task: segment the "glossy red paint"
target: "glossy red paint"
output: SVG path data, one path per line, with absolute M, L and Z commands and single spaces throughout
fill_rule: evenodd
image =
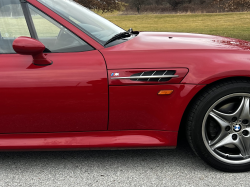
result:
M 52 63 L 52 61 L 46 58 L 46 57 L 43 52 L 45 50 L 45 46 L 39 41 L 29 37 L 19 37 L 15 39 L 13 43 L 13 48 L 18 54 L 27 55 L 32 55 L 33 59 L 33 63 L 36 65 L 51 65 Z
M 188 69 L 186 68 L 173 68 L 171 69 L 134 69 L 110 70 L 108 71 L 109 81 L 109 85 L 112 86 L 129 85 L 148 84 L 156 84 L 154 85 L 162 84 L 166 84 L 166 83 L 166 82 L 157 82 L 139 81 L 133 81 L 129 79 L 110 79 L 112 78 L 111 74 L 114 73 L 119 73 L 119 77 L 129 77 L 134 74 L 141 73 L 147 71 L 169 70 L 174 70 L 177 72 L 174 74 L 179 76 L 174 78 L 173 78 L 167 82 L 167 83 L 168 84 L 177 84 L 181 82 L 188 72 Z
M 149 69 L 180 68 L 188 68 L 189 72 L 182 82 L 182 83 L 195 84 L 208 84 L 220 79 L 237 76 L 241 76 L 250 77 L 250 42 L 234 39 L 222 37 L 196 34 L 174 33 L 166 33 L 140 32 L 138 36 L 133 39 L 121 44 L 115 46 L 100 50 L 105 57 L 108 69 Z
M 110 86 L 109 91 L 110 96 L 109 117 L 109 130 L 157 130 L 178 131 L 181 119 L 184 112 L 187 106 L 190 101 L 198 91 L 202 89 L 205 85 L 177 84 L 171 84 L 167 85 L 147 85 L 125 86 Z M 171 95 L 158 95 L 159 90 L 174 90 Z
M 28 0 L 29 3 L 36 7 L 74 33 L 96 49 L 88 52 L 72 53 L 57 53 L 43 54 L 55 63 L 47 67 L 32 65 L 32 57 L 15 54 L 1 54 L 0 71 L 0 94 L 1 98 L 0 119 L 0 150 L 33 149 L 64 149 L 117 148 L 155 147 L 175 147 L 177 142 L 177 135 L 182 116 L 191 99 L 203 88 L 214 81 L 224 78 L 236 76 L 243 76 L 250 77 L 250 42 L 222 37 L 193 34 L 141 32 L 134 38 L 116 46 L 105 48 L 83 32 L 52 11 L 35 0 Z M 175 70 L 180 77 L 172 79 L 166 83 L 133 82 L 129 80 L 110 80 L 110 74 L 117 72 L 122 76 L 126 76 L 146 70 Z M 173 90 L 172 95 L 158 95 L 159 90 Z
M 177 132 L 155 131 L 119 131 L 121 132 L 113 131 L 107 131 L 105 132 L 93 132 L 71 133 L 52 133 L 30 134 L 12 134 L 0 135 L 0 150 L 31 150 L 54 149 L 86 149 L 121 148 L 153 148 L 151 147 L 174 148 L 177 143 Z
M 45 54 L 48 58 L 52 60 L 53 64 L 49 66 L 37 66 L 32 63 L 32 57 L 16 54 L 1 54 L 0 73 L 0 95 L 1 101 L 0 114 L 0 133 L 25 133 L 48 132 L 67 132 L 107 130 L 108 116 L 108 82 L 105 62 L 101 54 L 97 50 L 93 51 L 76 53 L 57 53 Z
M 31 55 L 43 52 L 45 48 L 44 44 L 39 41 L 29 37 L 25 37 L 23 36 L 15 39 L 12 45 L 14 50 L 19 54 L 26 55 Z

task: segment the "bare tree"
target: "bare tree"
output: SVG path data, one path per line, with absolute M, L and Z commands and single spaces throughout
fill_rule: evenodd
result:
M 117 0 L 100 0 L 102 1 L 98 0 L 74 0 L 77 2 L 88 8 L 93 9 L 99 10 L 103 12 L 101 13 L 108 12 L 112 12 L 116 10 L 120 10 L 121 8 L 121 3 Z
M 172 9 L 176 9 L 179 5 L 181 5 L 185 3 L 184 0 L 167 0 L 167 2 L 174 8 Z
M 152 2 L 154 3 L 154 4 L 158 6 L 162 5 L 164 2 L 164 0 L 156 0 Z
M 224 10 L 229 11 L 249 11 L 250 9 L 250 0 L 215 0 L 214 2 L 218 4 L 218 6 L 223 8 Z
M 148 1 L 146 0 L 131 0 L 130 3 L 132 6 L 136 7 L 138 14 L 140 13 L 141 7 Z

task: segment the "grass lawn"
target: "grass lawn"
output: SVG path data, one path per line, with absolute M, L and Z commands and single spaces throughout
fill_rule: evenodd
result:
M 130 28 L 140 31 L 181 32 L 196 33 L 216 35 L 224 36 L 228 37 L 237 38 L 250 41 L 250 13 L 229 13 L 207 14 L 174 14 L 170 15 L 164 14 L 153 14 L 131 15 L 118 15 L 118 13 L 109 13 L 101 15 L 126 30 Z M 0 18 L 0 31 L 3 37 L 8 37 L 29 36 L 29 32 L 26 25 L 24 18 Z M 60 30 L 49 22 L 45 20 L 38 16 L 34 16 L 34 22 L 37 29 L 41 35 L 39 36 L 57 36 Z
M 241 39 L 250 41 L 250 12 L 244 13 L 229 13 L 197 14 L 174 14 L 170 15 L 164 14 L 153 14 L 131 15 L 127 15 L 103 14 L 102 16 L 121 27 L 127 30 L 131 27 L 135 30 L 141 31 L 178 32 L 198 33 L 205 34 L 217 35 Z

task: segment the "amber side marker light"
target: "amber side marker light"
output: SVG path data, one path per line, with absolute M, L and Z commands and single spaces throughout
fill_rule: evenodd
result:
M 158 92 L 158 95 L 169 95 L 173 93 L 173 90 L 162 90 Z

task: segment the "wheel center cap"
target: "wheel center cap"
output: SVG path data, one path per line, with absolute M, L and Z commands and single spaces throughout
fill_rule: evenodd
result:
M 235 132 L 239 132 L 242 128 L 240 124 L 236 124 L 233 128 Z

